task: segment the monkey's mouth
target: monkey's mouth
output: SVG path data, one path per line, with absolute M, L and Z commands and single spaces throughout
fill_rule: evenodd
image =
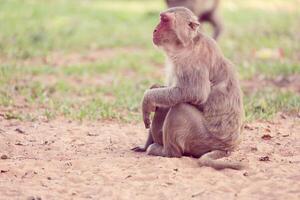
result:
M 161 40 L 157 37 L 153 36 L 153 42 L 155 45 L 159 45 L 159 42 Z
M 154 33 L 153 36 L 153 43 L 158 46 L 161 44 L 161 37 L 158 35 Z

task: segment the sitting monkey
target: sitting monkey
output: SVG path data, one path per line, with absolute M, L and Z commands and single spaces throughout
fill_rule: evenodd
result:
M 200 166 L 208 166 L 218 169 L 228 168 L 239 169 L 243 166 L 239 163 L 226 162 L 218 159 L 229 155 L 239 143 L 239 137 L 242 127 L 242 121 L 244 114 L 241 90 L 231 62 L 226 59 L 214 40 L 199 31 L 199 23 L 196 16 L 189 10 L 183 7 L 174 7 L 165 11 L 160 14 L 160 22 L 155 29 L 153 35 L 153 40 L 154 44 L 162 48 L 166 54 L 168 59 L 168 83 L 166 87 L 155 86 L 145 92 L 142 104 L 143 117 L 146 128 L 150 128 L 148 139 L 144 147 L 136 147 L 132 149 L 135 151 L 146 151 L 150 155 L 169 157 L 180 157 L 184 155 L 192 156 L 198 158 Z M 150 121 L 150 112 L 155 112 L 152 123 Z
M 169 8 L 174 7 L 179 7 L 177 6 L 185 7 L 189 9 L 198 17 L 198 21 L 201 23 L 203 22 L 207 22 L 211 24 L 214 30 L 213 37 L 216 41 L 218 39 L 223 29 L 223 26 L 222 21 L 219 16 L 218 13 L 219 0 L 166 0 L 166 3 Z

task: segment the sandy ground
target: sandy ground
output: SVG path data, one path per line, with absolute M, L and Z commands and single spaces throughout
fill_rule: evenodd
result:
M 144 142 L 147 133 L 141 125 L 120 124 L 113 122 L 73 122 L 62 119 L 46 122 L 22 122 L 0 118 L 0 199 L 49 199 L 148 199 L 227 199 L 290 199 L 300 199 L 300 116 L 278 116 L 273 121 L 257 122 L 246 125 L 243 141 L 240 147 L 229 159 L 234 160 L 241 160 L 249 164 L 249 168 L 239 171 L 228 169 L 219 171 L 206 167 L 198 168 L 196 159 L 186 157 L 182 158 L 165 158 L 148 156 L 142 153 L 132 153 L 129 149 Z

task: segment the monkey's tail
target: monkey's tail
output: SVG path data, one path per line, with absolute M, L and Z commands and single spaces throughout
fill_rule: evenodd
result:
M 198 163 L 200 166 L 204 166 L 211 167 L 215 169 L 219 170 L 227 168 L 235 169 L 236 170 L 240 170 L 246 167 L 245 164 L 240 163 L 236 162 L 228 162 L 221 160 L 217 160 L 224 157 L 227 157 L 229 154 L 227 152 L 218 150 L 214 150 L 214 151 L 209 152 L 200 157 Z

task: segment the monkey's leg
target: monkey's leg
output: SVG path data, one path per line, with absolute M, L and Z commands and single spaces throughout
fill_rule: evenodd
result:
M 155 143 L 152 144 L 148 147 L 147 152 L 148 155 L 159 156 L 163 156 L 163 157 L 167 156 L 164 152 L 163 150 L 163 146 L 159 144 Z
M 245 167 L 244 164 L 237 162 L 231 162 L 227 161 L 219 160 L 218 159 L 229 156 L 231 154 L 227 151 L 217 150 L 217 148 L 221 148 L 218 140 L 212 138 L 205 126 L 205 121 L 202 112 L 193 106 L 185 103 L 181 103 L 171 108 L 166 117 L 164 122 L 163 129 L 163 145 L 156 143 L 150 145 L 147 152 L 150 155 L 168 157 L 180 157 L 184 154 L 192 155 L 193 156 L 198 157 L 202 155 L 199 160 L 199 166 L 205 166 L 212 167 L 219 170 L 220 169 L 228 168 L 235 169 L 241 169 Z
M 166 117 L 163 127 L 163 146 L 159 144 L 155 143 L 150 146 L 147 151 L 149 155 L 169 157 L 181 157 L 185 152 L 185 146 L 188 142 L 189 138 L 193 138 L 190 136 L 197 133 L 200 131 L 204 131 L 205 127 L 201 125 L 201 112 L 193 106 L 185 103 L 181 103 L 171 108 Z
M 223 30 L 223 26 L 222 22 L 220 18 L 217 14 L 212 14 L 208 20 L 211 24 L 213 26 L 214 30 L 213 38 L 216 40 L 218 39 L 220 35 Z
M 162 133 L 162 129 L 165 118 L 169 110 L 169 108 L 157 108 L 154 115 L 151 125 L 146 143 L 143 147 L 136 147 L 132 148 L 133 151 L 140 152 L 145 152 L 150 145 L 154 143 L 161 144 L 161 145 L 163 144 Z
M 172 107 L 168 113 L 165 120 L 163 127 L 163 145 L 153 144 L 148 148 L 147 153 L 151 155 L 169 157 L 180 157 L 183 155 L 190 155 L 195 157 L 199 157 L 204 154 L 213 150 L 215 147 L 217 141 L 211 137 L 205 125 L 205 120 L 201 111 L 194 106 L 189 104 L 184 103 L 180 103 Z

